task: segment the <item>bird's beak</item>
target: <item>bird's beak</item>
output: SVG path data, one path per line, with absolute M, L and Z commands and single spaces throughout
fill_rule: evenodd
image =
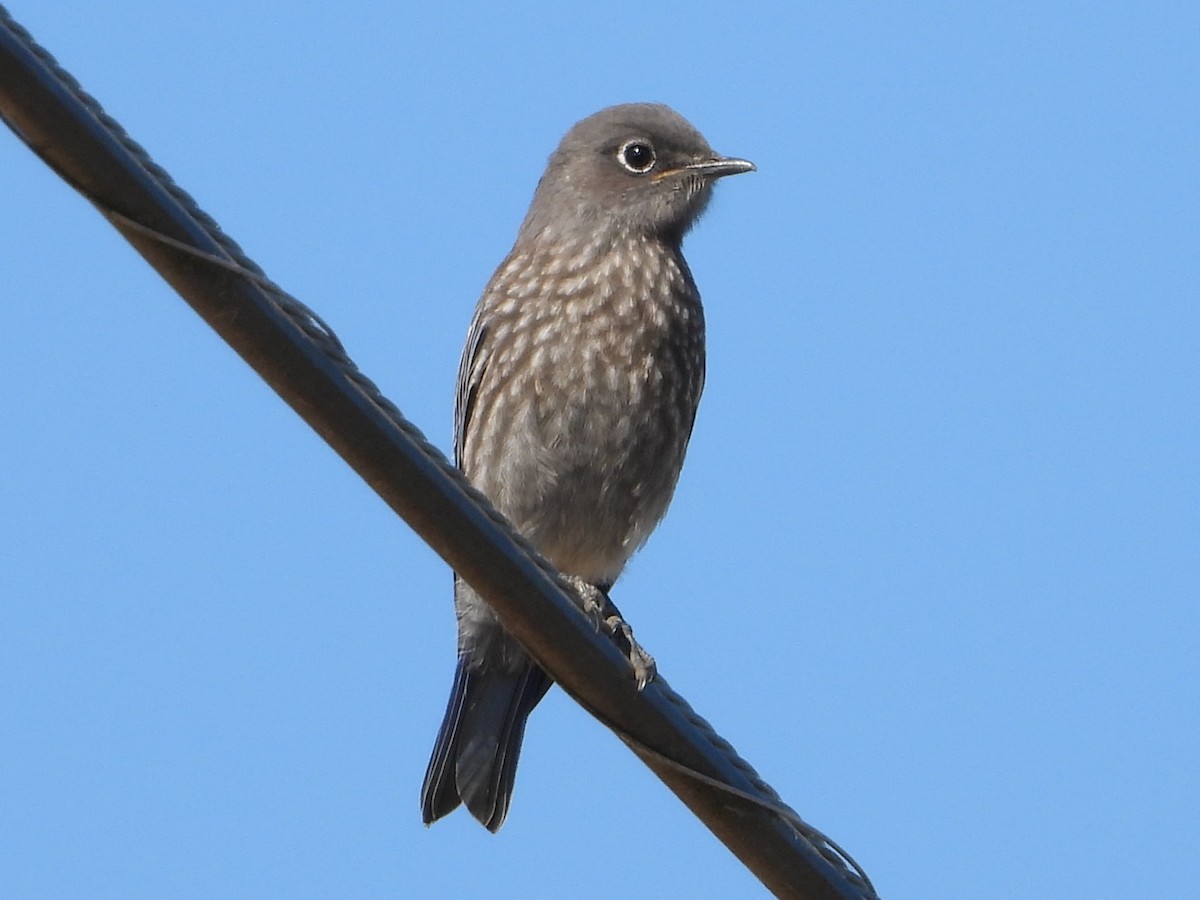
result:
M 709 179 L 714 179 L 726 176 L 756 171 L 756 166 L 752 162 L 742 159 L 727 157 L 714 157 L 714 158 L 689 164 L 676 171 L 693 174 L 697 174 Z

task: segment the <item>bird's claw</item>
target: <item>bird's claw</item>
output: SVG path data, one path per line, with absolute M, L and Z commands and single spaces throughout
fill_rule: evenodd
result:
M 606 607 L 612 605 L 606 593 L 591 583 L 581 578 L 574 576 L 565 576 L 565 579 L 573 589 L 579 599 L 582 612 L 586 615 L 598 631 L 603 630 L 607 631 L 606 624 L 607 612 Z
M 581 602 L 581 608 L 596 629 L 608 635 L 619 647 L 632 666 L 638 690 L 642 690 L 656 677 L 656 664 L 652 656 L 637 643 L 632 630 L 606 592 L 595 585 L 575 576 L 569 576 L 567 580 L 574 589 Z
M 638 691 L 642 691 L 656 677 L 656 664 L 652 656 L 639 645 L 634 637 L 632 629 L 618 613 L 605 618 L 605 628 L 622 649 L 633 668 Z

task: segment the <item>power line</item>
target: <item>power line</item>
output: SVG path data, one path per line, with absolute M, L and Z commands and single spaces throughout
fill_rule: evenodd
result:
M 0 6 L 0 116 L 49 166 L 87 198 L 215 331 L 428 543 L 494 607 L 506 627 L 569 694 L 615 732 L 767 887 L 779 896 L 807 898 L 875 898 L 866 874 L 829 839 L 805 823 L 660 676 L 639 692 L 627 656 L 576 607 L 578 599 L 562 576 L 540 558 L 352 362 L 331 329 L 304 305 L 276 286 L 198 206 Z

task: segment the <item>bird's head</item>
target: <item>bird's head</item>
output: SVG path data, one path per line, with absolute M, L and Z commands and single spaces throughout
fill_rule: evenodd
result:
M 569 240 L 615 233 L 641 233 L 677 243 L 704 210 L 715 181 L 724 176 L 752 171 L 756 167 L 746 160 L 719 156 L 689 122 L 665 105 L 638 103 L 609 107 L 577 123 L 565 136 L 549 159 L 518 240 Z

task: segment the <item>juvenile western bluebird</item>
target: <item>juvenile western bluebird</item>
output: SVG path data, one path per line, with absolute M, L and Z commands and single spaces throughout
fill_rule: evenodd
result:
M 562 572 L 606 592 L 666 512 L 680 472 L 705 378 L 704 319 L 699 295 L 681 251 L 683 237 L 708 203 L 716 179 L 756 168 L 748 161 L 716 155 L 695 128 L 667 106 L 641 103 L 609 107 L 574 125 L 551 156 L 511 251 L 493 275 L 475 309 L 459 369 L 455 413 L 455 457 L 463 472 L 540 552 Z M 463 804 L 490 831 L 499 830 L 508 810 L 526 719 L 552 681 L 500 624 L 492 610 L 464 581 L 455 577 L 455 605 L 458 623 L 458 663 L 451 696 L 422 788 L 423 821 L 428 825 Z

